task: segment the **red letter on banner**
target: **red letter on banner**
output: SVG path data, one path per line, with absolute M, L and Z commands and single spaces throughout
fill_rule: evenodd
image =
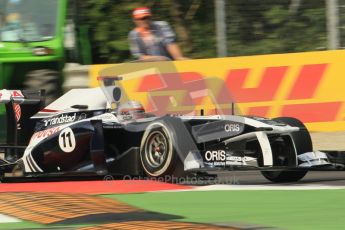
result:
M 270 101 L 273 99 L 289 67 L 283 66 L 279 67 L 267 67 L 264 72 L 262 76 L 262 80 L 257 88 L 244 88 L 243 86 L 249 74 L 250 69 L 238 69 L 230 70 L 226 79 L 226 84 L 232 96 L 237 103 L 244 102 Z
M 324 76 L 324 74 L 328 66 L 328 64 L 314 64 L 310 65 L 304 65 L 301 69 L 296 81 L 292 89 L 288 98 L 289 100 L 313 98 L 314 94 L 316 90 L 319 85 L 320 81 Z

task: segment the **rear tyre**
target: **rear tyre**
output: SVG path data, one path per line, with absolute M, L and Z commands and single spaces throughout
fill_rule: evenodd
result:
M 57 71 L 48 69 L 44 69 L 40 70 L 35 70 L 30 72 L 26 75 L 26 79 L 24 83 L 24 88 L 29 89 L 44 89 L 46 98 L 45 104 L 47 105 L 49 104 L 59 97 L 61 93 L 61 88 L 59 80 L 59 74 Z
M 141 163 L 145 173 L 150 177 L 156 178 L 163 177 L 167 178 L 173 175 L 176 168 L 178 158 L 175 150 L 173 144 L 172 138 L 170 133 L 168 129 L 161 123 L 154 123 L 148 127 L 146 131 L 143 136 L 140 151 L 140 155 Z
M 307 152 L 311 152 L 313 149 L 312 145 L 312 141 L 309 133 L 305 126 L 302 122 L 295 118 L 289 117 L 280 117 L 278 118 L 272 119 L 276 121 L 287 124 L 291 126 L 304 128 L 297 132 L 290 133 L 292 140 L 295 144 L 296 151 L 298 156 L 299 155 Z M 299 181 L 306 175 L 307 171 L 263 171 L 261 172 L 264 177 L 269 180 L 276 183 L 293 182 Z M 291 157 L 287 159 L 289 165 L 298 165 L 297 159 L 291 159 Z

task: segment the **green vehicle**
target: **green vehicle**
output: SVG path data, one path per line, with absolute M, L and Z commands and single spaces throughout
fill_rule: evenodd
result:
M 62 71 L 66 62 L 72 62 L 84 64 L 90 64 L 91 60 L 90 47 L 88 42 L 87 27 L 78 24 L 78 2 L 65 0 L 0 0 L 0 89 L 45 89 L 45 93 L 47 97 L 46 104 L 49 103 L 61 94 L 61 88 L 63 77 Z M 0 107 L 0 140 L 6 136 L 6 128 L 4 111 L 4 107 Z

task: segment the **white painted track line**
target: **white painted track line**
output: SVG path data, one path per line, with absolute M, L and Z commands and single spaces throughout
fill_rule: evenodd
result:
M 316 190 L 335 189 L 345 189 L 345 186 L 337 186 L 317 185 L 299 185 L 301 186 L 295 185 L 209 185 L 205 186 L 201 186 L 197 187 L 191 190 L 196 191 L 209 191 L 230 190 Z
M 0 223 L 12 223 L 21 222 L 21 220 L 14 217 L 9 216 L 2 214 L 0 214 Z

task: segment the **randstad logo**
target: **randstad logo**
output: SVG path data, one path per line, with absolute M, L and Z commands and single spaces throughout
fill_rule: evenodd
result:
M 75 112 L 73 116 L 63 115 L 59 117 L 52 118 L 50 119 L 44 120 L 45 124 L 45 126 L 49 126 L 59 124 L 69 123 L 75 121 L 76 119 L 76 114 Z

